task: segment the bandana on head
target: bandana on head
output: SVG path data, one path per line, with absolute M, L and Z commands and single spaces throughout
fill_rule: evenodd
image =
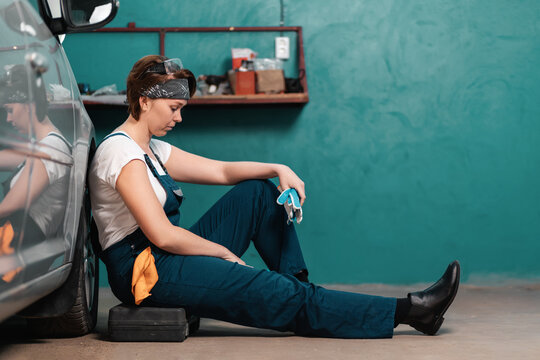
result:
M 19 90 L 16 90 L 11 93 L 4 96 L 2 100 L 3 103 L 26 103 L 30 100 L 28 94 Z
M 26 103 L 30 101 L 28 85 L 28 76 L 21 64 L 10 67 L 0 79 L 0 104 L 15 103 Z
M 187 79 L 172 79 L 163 83 L 154 85 L 151 87 L 141 92 L 141 95 L 153 99 L 165 98 L 166 99 L 172 99 L 189 100 L 190 98 L 189 84 Z

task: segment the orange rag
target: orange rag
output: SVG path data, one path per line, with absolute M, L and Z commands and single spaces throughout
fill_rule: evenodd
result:
M 10 221 L 6 221 L 4 225 L 0 227 L 0 255 L 8 255 L 14 253 L 14 248 L 10 246 L 14 236 L 14 230 L 12 225 Z M 18 268 L 10 271 L 2 275 L 2 280 L 8 283 L 12 281 L 15 276 L 22 270 L 22 267 L 18 267 Z
M 148 247 L 140 253 L 135 260 L 133 269 L 132 280 L 132 292 L 134 296 L 136 305 L 139 305 L 143 300 L 151 295 L 149 291 L 152 289 L 158 280 L 157 270 L 154 257 L 151 252 L 151 248 Z
M 14 250 L 11 246 L 11 243 L 14 237 L 14 230 L 12 225 L 10 221 L 6 221 L 4 225 L 0 227 L 0 255 L 4 255 L 11 254 L 15 251 Z

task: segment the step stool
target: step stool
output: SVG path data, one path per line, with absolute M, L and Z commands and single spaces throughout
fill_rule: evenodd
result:
M 182 342 L 190 335 L 194 334 L 198 330 L 200 323 L 200 318 L 193 316 L 186 316 L 185 308 L 166 308 L 133 306 L 121 304 L 109 309 L 108 328 L 109 336 L 112 341 L 127 342 Z

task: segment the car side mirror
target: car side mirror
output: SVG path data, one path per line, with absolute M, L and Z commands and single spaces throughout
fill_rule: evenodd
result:
M 102 27 L 111 21 L 115 16 L 117 12 L 119 4 L 119 0 L 39 0 L 38 4 L 40 12 L 46 23 L 53 34 L 57 35 L 78 32 L 83 32 L 93 30 Z

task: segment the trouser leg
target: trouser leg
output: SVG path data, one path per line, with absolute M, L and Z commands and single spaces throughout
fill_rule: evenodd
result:
M 294 332 L 299 335 L 348 338 L 380 338 L 392 336 L 394 323 L 395 299 L 330 290 L 311 284 L 300 283 L 293 276 L 280 274 L 272 271 L 254 269 L 217 258 L 200 256 L 170 256 L 162 257 L 158 255 L 156 261 L 160 278 L 145 304 L 157 306 L 183 306 L 192 314 L 255 327 Z
M 269 269 L 283 273 L 294 274 L 306 268 L 296 232 L 293 224 L 287 225 L 287 216 L 283 208 L 276 203 L 279 192 L 273 183 L 267 180 L 248 180 L 237 185 L 227 193 L 196 223 L 189 230 L 207 239 L 225 246 L 238 256 L 242 256 L 249 246 L 249 242 L 253 241 L 254 245 Z
M 267 183 L 246 201 L 245 196 L 253 193 L 253 187 L 260 187 L 262 182 L 249 182 L 233 189 L 194 227 L 196 233 L 229 246 L 236 253 L 242 255 L 252 238 L 269 267 L 286 274 L 251 268 L 214 257 L 173 255 L 157 249 L 153 249 L 159 280 L 151 291 L 152 295 L 144 300 L 143 304 L 149 306 L 184 307 L 190 314 L 227 321 L 243 325 L 286 331 L 292 331 L 299 335 L 350 338 L 379 338 L 392 336 L 396 299 L 329 290 L 310 284 L 299 282 L 291 274 L 290 269 L 305 266 L 295 234 L 288 237 L 283 235 L 290 228 L 271 226 L 278 220 L 272 220 L 278 211 L 272 209 L 267 199 L 274 198 Z M 104 252 L 104 259 L 110 272 L 109 277 L 113 291 L 123 302 L 133 303 L 130 291 L 132 266 L 136 253 L 149 244 L 140 231 L 140 236 L 129 236 L 117 246 L 113 246 Z M 276 232 L 265 243 L 261 243 L 265 230 L 269 233 Z M 244 209 L 251 203 L 251 210 Z

